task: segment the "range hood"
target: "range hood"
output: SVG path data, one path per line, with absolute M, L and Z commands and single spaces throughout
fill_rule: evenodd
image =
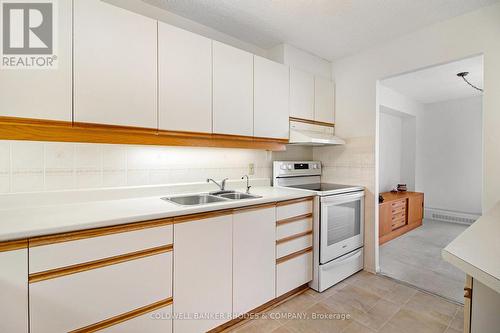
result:
M 290 120 L 290 135 L 289 144 L 298 145 L 320 146 L 329 145 L 341 145 L 346 144 L 344 140 L 334 135 L 334 128 L 330 126 L 326 126 L 295 121 Z

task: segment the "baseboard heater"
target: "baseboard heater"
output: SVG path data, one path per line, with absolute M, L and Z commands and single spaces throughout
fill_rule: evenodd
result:
M 440 221 L 462 224 L 470 225 L 476 221 L 480 216 L 480 215 L 445 210 L 432 208 L 424 208 L 424 218 L 429 219 Z

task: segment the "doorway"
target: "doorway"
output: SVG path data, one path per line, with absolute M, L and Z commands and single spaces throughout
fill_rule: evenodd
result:
M 464 273 L 442 259 L 441 250 L 476 220 L 482 213 L 482 155 L 483 139 L 482 110 L 483 56 L 476 56 L 395 76 L 379 81 L 378 86 L 378 161 L 379 193 L 382 197 L 379 207 L 379 265 L 380 273 L 457 302 L 463 303 Z M 422 204 L 420 217 L 415 219 L 414 203 Z M 391 212 L 380 208 L 389 204 L 394 208 Z M 413 195 L 418 195 L 421 200 L 413 201 Z

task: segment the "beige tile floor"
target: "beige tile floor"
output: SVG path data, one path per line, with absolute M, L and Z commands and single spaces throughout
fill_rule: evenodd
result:
M 262 318 L 250 320 L 230 331 L 237 333 L 333 333 L 339 332 L 346 333 L 371 333 L 375 332 L 386 333 L 457 333 L 463 331 L 463 307 L 439 297 L 418 290 L 399 283 L 393 280 L 362 271 L 322 293 L 317 293 L 311 289 L 300 295 L 264 313 Z M 327 316 L 332 316 L 331 319 L 317 319 L 320 315 Z M 296 317 L 288 319 L 289 313 Z M 344 313 L 344 319 L 338 318 Z M 346 313 L 350 317 L 345 318 Z

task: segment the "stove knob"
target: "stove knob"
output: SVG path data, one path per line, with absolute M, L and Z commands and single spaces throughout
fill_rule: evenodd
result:
M 280 167 L 281 170 L 286 170 L 287 169 L 286 165 L 282 164 Z
M 313 164 L 312 167 L 313 169 L 317 169 L 317 164 Z
M 289 170 L 292 170 L 292 166 L 293 168 L 292 164 L 289 164 L 288 167 Z

